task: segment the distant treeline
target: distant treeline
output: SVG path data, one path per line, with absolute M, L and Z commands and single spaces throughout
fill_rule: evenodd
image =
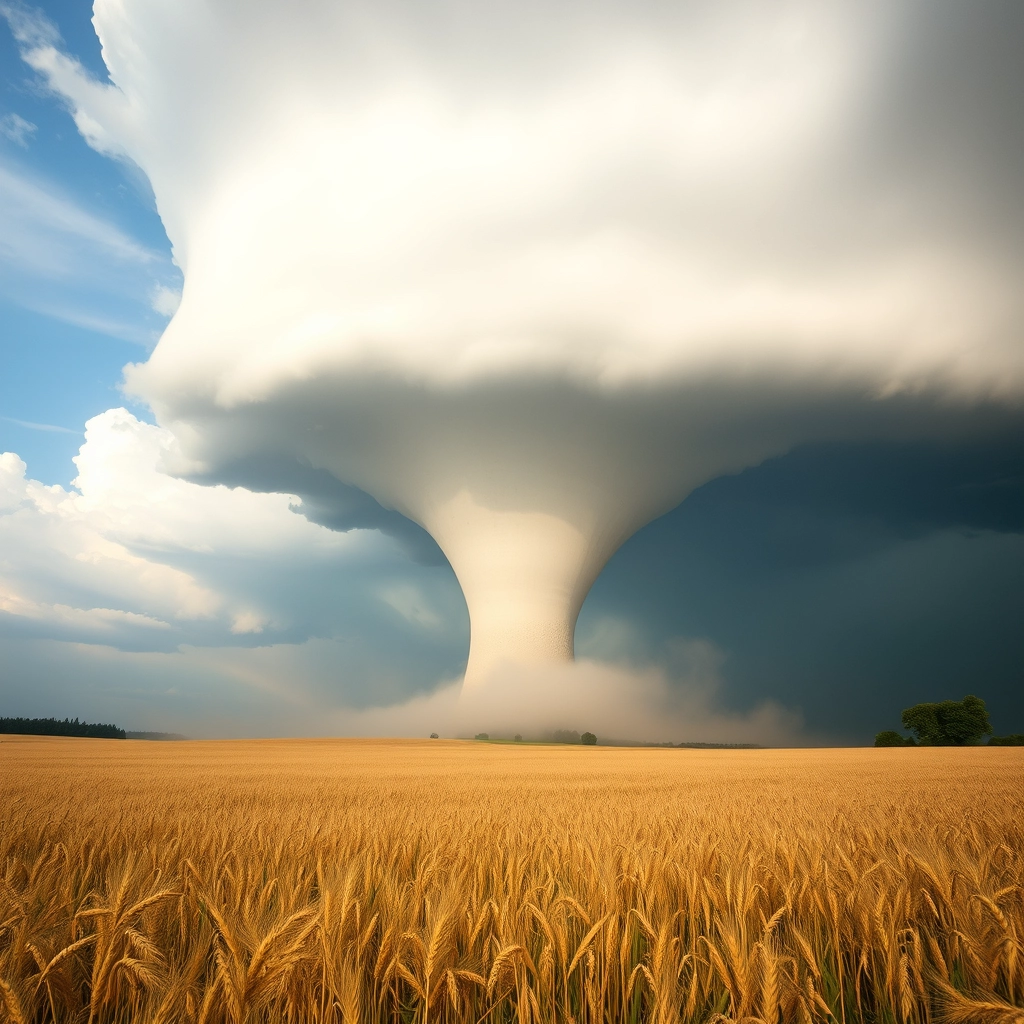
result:
M 709 749 L 763 749 L 762 745 L 753 743 L 736 743 L 714 742 L 681 742 L 675 746 L 682 748 Z
M 93 724 L 70 719 L 58 720 L 54 718 L 35 719 L 19 718 L 0 718 L 0 734 L 64 736 L 125 739 L 125 730 L 111 724 Z
M 639 745 L 646 747 L 703 749 L 763 749 L 760 744 L 744 743 L 706 742 L 697 741 L 674 743 L 666 741 L 664 742 L 645 742 Z
M 629 746 L 702 749 L 762 749 L 761 745 L 752 743 L 703 742 L 696 741 L 675 743 L 668 742 L 619 741 L 612 739 L 601 740 L 601 746 Z M 580 733 L 574 730 L 557 730 L 544 736 L 543 739 L 548 742 L 574 744 L 595 744 L 597 740 L 593 733 Z M 517 735 L 516 739 L 521 741 L 522 737 Z
M 996 736 L 992 736 L 988 741 L 988 745 L 1007 746 L 1024 746 L 1024 734 L 1014 734 L 1000 737 Z
M 595 745 L 621 747 L 643 747 L 703 749 L 764 749 L 762 744 L 694 741 L 685 741 L 680 743 L 608 739 L 599 740 L 593 732 L 579 732 L 575 730 L 555 730 L 544 734 L 537 740 L 529 741 L 543 743 Z M 477 733 L 474 738 L 478 741 L 491 741 L 489 733 Z M 514 742 L 525 742 L 522 734 L 515 734 Z M 500 737 L 495 736 L 494 742 L 507 742 Z M 437 733 L 432 733 L 430 738 L 437 739 Z M 129 733 L 129 739 L 134 735 Z

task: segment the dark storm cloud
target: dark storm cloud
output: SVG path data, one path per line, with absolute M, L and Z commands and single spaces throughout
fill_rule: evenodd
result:
M 677 509 L 641 530 L 615 555 L 596 583 L 581 615 L 580 634 L 585 637 L 605 615 L 628 620 L 643 637 L 630 653 L 635 660 L 663 657 L 673 637 L 706 636 L 726 653 L 719 700 L 739 710 L 769 694 L 785 706 L 801 708 L 810 732 L 847 741 L 865 741 L 882 728 L 898 726 L 900 709 L 910 703 L 977 693 L 989 701 L 997 731 L 1020 731 L 1024 716 L 1024 438 L 1019 432 L 969 444 L 891 443 L 813 445 L 701 487 Z

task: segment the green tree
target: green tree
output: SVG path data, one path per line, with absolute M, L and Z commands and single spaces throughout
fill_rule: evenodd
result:
M 581 743 L 585 745 L 596 745 L 597 741 L 596 735 L 590 732 L 584 732 L 581 737 Z
M 875 736 L 874 747 L 898 747 L 908 745 L 916 745 L 912 739 L 906 739 L 898 732 L 891 730 L 881 731 Z
M 977 744 L 984 735 L 992 733 L 985 702 L 974 695 L 968 695 L 960 701 L 948 701 L 918 704 L 902 711 L 902 723 L 904 727 L 914 733 L 921 744 L 941 746 Z
M 940 736 L 937 709 L 939 705 L 932 703 L 921 703 L 903 710 L 901 718 L 903 727 L 913 732 L 920 743 L 927 745 L 938 745 Z

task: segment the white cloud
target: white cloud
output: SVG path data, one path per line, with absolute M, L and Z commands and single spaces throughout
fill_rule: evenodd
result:
M 764 363 L 867 374 L 880 387 L 914 386 L 941 376 L 943 387 L 1003 388 L 1007 369 L 1020 372 L 1019 351 L 1005 331 L 1020 316 L 1012 274 L 945 224 L 923 202 L 930 193 L 865 166 L 856 180 L 841 171 L 845 126 L 859 126 L 874 83 L 868 77 L 902 30 L 899 16 L 798 2 L 739 20 L 727 12 L 685 14 L 644 4 L 628 15 L 576 6 L 552 16 L 538 36 L 520 5 L 495 5 L 447 41 L 426 30 L 412 5 L 314 6 L 299 20 L 263 2 L 209 24 L 205 6 L 193 1 L 160 11 L 101 2 L 95 10 L 113 84 L 97 82 L 41 33 L 26 35 L 25 58 L 72 107 L 84 136 L 102 152 L 127 154 L 148 172 L 180 262 L 189 269 L 190 296 L 144 387 L 156 398 L 181 374 L 216 380 L 219 398 L 230 403 L 265 394 L 284 378 L 383 364 L 430 379 L 463 381 L 515 371 L 565 371 L 608 384 Z M 178 54 L 188 50 L 190 75 L 182 79 Z M 867 231 L 882 217 L 898 230 Z M 488 65 L 478 53 L 500 40 Z
M 124 409 L 111 409 L 86 423 L 85 443 L 74 461 L 79 472 L 73 483 L 79 493 L 69 498 L 75 512 L 87 516 L 97 529 L 139 547 L 155 550 L 215 551 L 223 554 L 256 551 L 267 554 L 301 548 L 339 550 L 357 543 L 352 535 L 338 534 L 313 526 L 289 510 L 294 497 L 284 494 L 255 494 L 240 488 L 205 487 L 172 477 L 161 470 L 165 462 L 175 458 L 178 443 L 168 430 L 141 422 Z
M 42 485 L 25 477 L 25 464 L 11 452 L 0 456 L 0 612 L 24 622 L 34 636 L 45 625 L 57 636 L 99 637 L 105 643 L 143 631 L 177 629 L 181 641 L 189 623 L 209 622 L 213 636 L 259 634 L 271 620 L 234 587 L 225 592 L 224 561 L 292 558 L 299 561 L 338 560 L 374 548 L 373 534 L 339 534 L 314 525 L 290 511 L 293 496 L 198 485 L 168 476 L 160 470 L 161 460 L 173 454 L 175 443 L 168 431 L 138 421 L 126 411 L 115 408 L 89 421 L 80 454 L 74 458 L 79 471 L 72 490 Z M 172 564 L 199 555 L 198 563 L 187 570 Z
M 26 149 L 29 141 L 37 130 L 37 125 L 23 118 L 15 112 L 0 117 L 0 135 Z
M 56 425 L 39 423 L 17 419 L 12 417 L 4 416 L 0 416 L 0 419 L 31 430 L 43 432 L 76 434 L 79 432 L 68 428 Z
M 173 316 L 180 304 L 181 298 L 181 291 L 157 284 L 151 293 L 150 298 L 151 305 L 155 312 L 167 317 Z
M 0 14 L 7 19 L 15 39 L 24 46 L 35 47 L 61 44 L 60 36 L 56 26 L 38 10 L 18 0 L 11 2 L 4 1 L 0 6 Z
M 98 638 L 103 642 L 121 626 L 127 627 L 166 630 L 172 628 L 169 622 L 136 612 L 101 607 L 77 608 L 62 604 L 49 604 L 33 601 L 8 588 L 0 580 L 0 611 L 13 616 L 56 627 L 61 633 L 66 630 Z
M 0 565 L 0 577 L 5 597 L 3 608 L 8 615 L 51 623 L 61 636 L 77 622 L 69 610 L 68 594 L 77 594 L 78 624 L 100 620 L 113 624 L 102 612 L 111 609 L 162 621 L 210 618 L 218 612 L 223 599 L 188 574 L 140 556 L 112 537 L 107 518 L 87 510 L 89 486 L 85 481 L 85 495 L 39 484 L 25 478 L 25 464 L 16 456 L 8 452 L 0 457 L 0 501 L 5 512 L 0 521 L 3 555 Z M 134 624 L 128 617 L 121 623 L 128 628 Z

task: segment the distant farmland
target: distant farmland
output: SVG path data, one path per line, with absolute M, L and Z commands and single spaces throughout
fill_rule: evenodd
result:
M 674 750 L 398 741 L 261 741 L 159 744 L 4 736 L 0 757 L 0 1020 L 125 1022 L 587 1022 L 764 1021 L 1014 1021 L 1024 993 L 1024 753 L 1015 748 L 818 750 Z

